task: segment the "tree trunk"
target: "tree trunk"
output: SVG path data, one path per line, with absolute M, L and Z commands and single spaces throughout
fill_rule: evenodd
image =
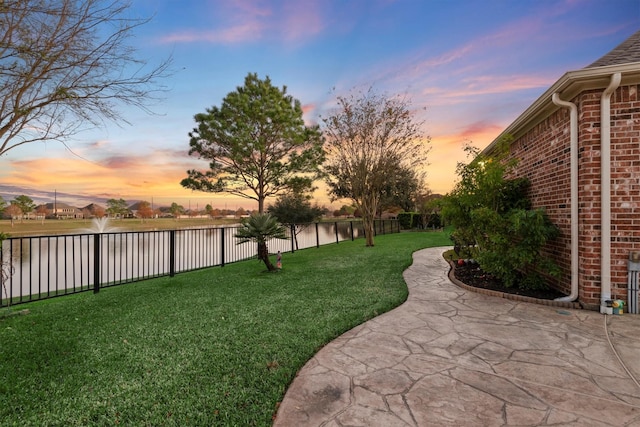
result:
M 366 246 L 370 247 L 374 246 L 374 231 L 375 215 L 377 208 L 377 201 L 376 197 L 372 195 L 367 195 L 369 196 L 364 197 L 360 206 L 362 214 L 364 233 L 365 231 Z
M 269 254 L 266 242 L 262 243 L 258 243 L 258 259 L 263 261 L 268 271 L 275 271 L 276 269 L 270 261 L 269 256 Z
M 363 226 L 365 234 L 366 244 L 367 247 L 374 247 L 374 219 L 368 215 L 363 215 Z

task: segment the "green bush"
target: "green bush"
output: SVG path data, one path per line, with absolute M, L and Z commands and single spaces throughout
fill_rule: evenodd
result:
M 425 216 L 418 212 L 400 212 L 397 216 L 401 228 L 406 230 L 411 229 L 439 228 L 442 226 L 440 214 L 435 212 Z
M 556 237 L 558 231 L 541 209 L 527 210 L 519 208 L 512 209 L 503 215 L 497 213 L 486 208 L 480 208 L 471 212 L 474 220 L 484 225 L 484 233 L 477 236 L 477 244 L 480 249 L 476 257 L 484 270 L 500 278 L 507 287 L 515 285 L 522 289 L 527 288 L 542 288 L 546 287 L 544 279 L 533 267 L 545 271 L 552 276 L 558 274 L 558 267 L 540 255 L 540 248 L 548 241 Z
M 457 172 L 460 178 L 453 191 L 443 198 L 441 204 L 443 217 L 456 229 L 451 236 L 457 254 L 476 258 L 483 270 L 500 278 L 506 287 L 515 286 L 522 288 L 546 288 L 545 278 L 539 272 L 544 271 L 547 276 L 557 277 L 559 269 L 553 262 L 543 256 L 541 251 L 544 245 L 558 235 L 558 228 L 549 220 L 543 209 L 531 209 L 531 202 L 526 196 L 529 185 L 527 178 L 506 179 L 516 165 L 516 160 L 506 158 L 506 141 L 493 158 L 479 154 L 476 148 L 470 147 L 465 148 L 475 158 L 468 164 L 459 164 Z
M 432 212 L 427 218 L 427 223 L 425 228 L 441 228 L 442 226 L 442 222 L 440 214 L 437 212 Z
M 397 215 L 397 216 L 400 226 L 402 229 L 406 230 L 414 228 L 414 219 L 417 215 L 418 217 L 420 216 L 413 212 L 402 212 Z

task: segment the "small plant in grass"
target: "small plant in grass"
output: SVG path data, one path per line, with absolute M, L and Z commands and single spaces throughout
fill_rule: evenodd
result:
M 235 236 L 238 240 L 238 244 L 240 244 L 252 241 L 258 243 L 258 259 L 264 263 L 268 271 L 275 271 L 277 270 L 271 262 L 269 258 L 269 253 L 267 245 L 267 241 L 272 238 L 287 239 L 286 230 L 282 225 L 278 223 L 277 218 L 269 214 L 255 214 L 244 220 L 241 227 L 237 232 Z

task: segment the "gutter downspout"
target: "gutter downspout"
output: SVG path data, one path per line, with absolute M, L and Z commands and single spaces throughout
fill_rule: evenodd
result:
M 562 107 L 566 107 L 570 109 L 570 197 L 571 203 L 570 214 L 571 264 L 570 268 L 571 274 L 571 292 L 569 296 L 557 298 L 554 300 L 564 302 L 570 302 L 578 299 L 579 285 L 579 264 L 578 251 L 579 235 L 578 220 L 579 216 L 578 195 L 578 117 L 577 106 L 571 102 L 561 100 L 558 93 L 553 93 L 552 100 L 554 104 Z
M 600 312 L 604 314 L 607 313 L 606 301 L 611 299 L 611 183 L 611 103 L 610 98 L 614 91 L 619 87 L 621 80 L 621 73 L 618 72 L 611 75 L 610 83 L 601 96 L 601 297 Z

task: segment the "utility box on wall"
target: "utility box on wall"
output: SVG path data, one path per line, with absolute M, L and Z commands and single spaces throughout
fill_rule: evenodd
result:
M 640 289 L 640 252 L 630 252 L 628 263 L 628 304 L 628 313 L 639 314 L 638 300 Z

